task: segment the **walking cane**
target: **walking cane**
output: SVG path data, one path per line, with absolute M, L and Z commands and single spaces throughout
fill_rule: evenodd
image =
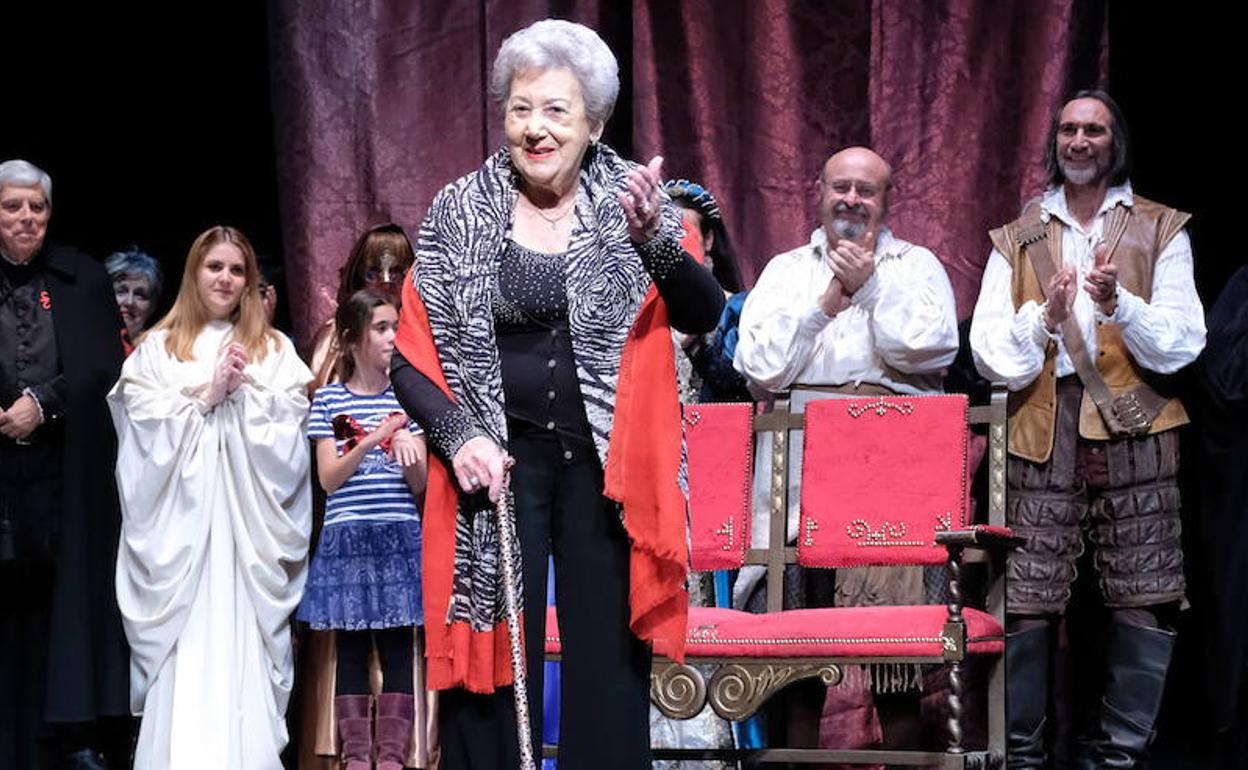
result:
M 510 473 L 505 473 L 502 487 L 496 507 L 497 511 L 506 617 L 509 637 L 520 760 L 520 770 L 536 770 L 535 759 L 533 755 L 531 730 L 528 706 L 527 683 L 518 597 L 516 585 L 520 577 L 519 563 L 513 544 L 515 533 L 515 523 L 508 504 Z

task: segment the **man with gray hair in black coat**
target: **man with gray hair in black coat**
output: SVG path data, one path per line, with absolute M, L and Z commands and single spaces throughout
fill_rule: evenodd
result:
M 51 180 L 46 173 L 23 160 L 0 162 L 0 597 L 0 712 L 0 767 L 27 770 L 42 768 L 102 769 L 100 720 L 128 715 L 128 652 L 113 588 L 120 519 L 114 476 L 116 441 L 104 398 L 121 371 L 123 326 L 105 269 L 80 251 L 47 245 L 45 237 L 51 210 Z M 112 731 L 125 736 L 124 721 Z M 125 763 L 124 749 L 115 767 Z

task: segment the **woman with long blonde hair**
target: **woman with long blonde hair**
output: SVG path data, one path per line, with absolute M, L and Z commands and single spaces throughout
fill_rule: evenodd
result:
M 254 251 L 245 236 L 233 227 L 217 226 L 202 233 L 191 246 L 174 308 L 140 342 L 108 398 L 119 438 L 117 478 L 124 511 L 116 576 L 117 595 L 131 649 L 131 708 L 142 716 L 135 768 L 191 768 L 278 769 L 287 736 L 284 717 L 293 677 L 289 619 L 303 592 L 310 521 L 309 456 L 304 434 L 309 405 L 306 394 L 311 373 L 299 359 L 290 340 L 269 326 L 259 291 L 259 274 Z

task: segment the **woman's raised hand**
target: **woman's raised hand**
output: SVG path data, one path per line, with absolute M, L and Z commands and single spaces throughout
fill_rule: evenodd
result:
M 241 385 L 243 377 L 243 371 L 247 365 L 248 359 L 245 348 L 241 344 L 231 343 L 220 355 L 214 368 L 213 377 L 203 395 L 203 400 L 210 408 L 218 405 Z
M 665 194 L 662 189 L 661 171 L 663 163 L 663 156 L 655 156 L 646 166 L 633 168 L 628 173 L 625 180 L 626 190 L 618 198 L 626 216 L 630 238 L 635 243 L 645 243 L 652 239 L 657 232 L 661 221 L 661 204 Z

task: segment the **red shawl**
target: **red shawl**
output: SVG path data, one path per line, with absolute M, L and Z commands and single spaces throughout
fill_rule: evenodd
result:
M 624 523 L 632 544 L 630 567 L 630 627 L 639 638 L 651 642 L 657 652 L 683 661 L 687 608 L 685 586 L 687 559 L 685 498 L 677 482 L 681 459 L 681 429 L 672 346 L 665 307 L 653 285 L 642 305 L 623 350 L 605 478 L 605 494 L 623 505 Z M 463 687 L 474 692 L 487 692 L 512 682 L 506 622 L 501 622 L 488 631 L 472 631 L 465 622 L 446 623 L 453 579 L 458 494 L 451 470 L 431 452 L 423 522 L 423 571 L 429 688 Z M 442 372 L 424 304 L 409 276 L 404 285 L 401 318 L 396 345 L 406 359 L 454 400 Z

